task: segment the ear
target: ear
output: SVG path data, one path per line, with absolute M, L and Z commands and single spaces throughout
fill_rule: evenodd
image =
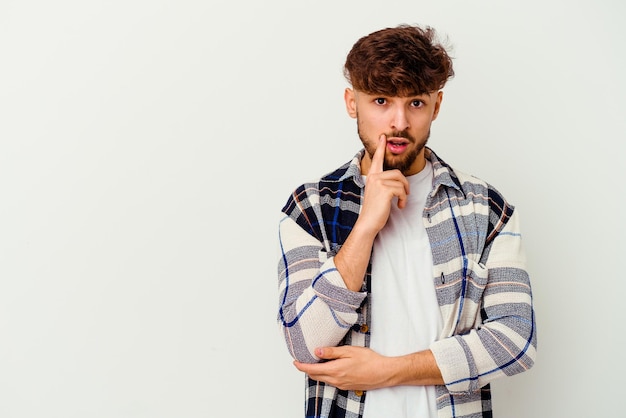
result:
M 344 92 L 344 99 L 346 107 L 347 113 L 348 113 L 350 117 L 355 118 L 357 117 L 357 111 L 355 94 L 354 90 L 350 89 L 351 88 L 346 88 Z
M 443 91 L 439 90 L 437 94 L 437 99 L 436 97 L 434 112 L 431 121 L 433 121 L 437 118 L 440 108 L 443 96 Z

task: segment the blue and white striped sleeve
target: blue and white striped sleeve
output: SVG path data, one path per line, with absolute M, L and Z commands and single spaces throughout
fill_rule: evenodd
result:
M 291 217 L 282 213 L 282 218 L 279 223 L 279 239 L 280 257 L 278 266 L 279 305 L 278 322 L 283 332 L 287 347 L 292 357 L 298 361 L 312 363 L 320 360 L 313 352 L 318 347 L 338 345 L 350 329 L 358 321 L 359 315 L 357 310 L 366 296 L 366 292 L 355 292 L 348 289 L 335 266 L 333 257 L 319 240 L 304 229 Z
M 498 377 L 514 375 L 533 367 L 536 355 L 536 329 L 529 276 L 526 270 L 526 261 L 519 226 L 517 211 L 513 211 L 511 216 L 486 249 L 488 256 L 483 267 L 487 280 L 480 309 L 481 323 L 466 333 L 445 338 L 432 344 L 431 348 L 444 379 L 447 389 L 452 393 L 467 393 L 476 391 Z

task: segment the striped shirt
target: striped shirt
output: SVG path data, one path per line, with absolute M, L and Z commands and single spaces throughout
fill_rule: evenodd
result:
M 432 163 L 434 172 L 433 187 L 428 196 L 422 219 L 429 238 L 433 259 L 433 283 L 443 321 L 442 333 L 430 347 L 446 385 L 436 386 L 438 416 L 459 418 L 492 417 L 489 382 L 499 377 L 514 375 L 532 367 L 536 353 L 536 332 L 530 283 L 526 268 L 517 212 L 492 186 L 476 178 L 453 169 L 427 147 L 426 156 Z M 283 208 L 279 229 L 280 259 L 278 264 L 279 302 L 278 322 L 284 334 L 287 347 L 292 357 L 302 362 L 319 362 L 313 351 L 318 347 L 344 345 L 369 346 L 369 324 L 370 264 L 360 293 L 347 289 L 334 263 L 334 256 L 340 249 L 358 218 L 364 186 L 360 173 L 361 150 L 349 163 L 313 182 L 303 184 L 294 191 Z M 327 418 L 361 418 L 367 393 L 338 389 L 307 377 L 306 417 Z

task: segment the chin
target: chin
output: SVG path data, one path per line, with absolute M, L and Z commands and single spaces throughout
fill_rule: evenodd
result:
M 420 154 L 424 148 L 425 144 L 421 146 L 409 151 L 404 155 L 400 155 L 396 157 L 391 160 L 389 158 L 385 158 L 383 169 L 388 170 L 396 169 L 400 171 L 404 174 L 410 171 L 417 158 Z

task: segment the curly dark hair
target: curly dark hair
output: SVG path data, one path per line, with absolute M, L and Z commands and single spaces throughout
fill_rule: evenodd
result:
M 438 39 L 434 28 L 405 25 L 400 25 L 394 28 L 387 28 L 372 33 L 359 39 L 348 54 L 344 67 L 344 75 L 354 89 L 369 94 L 381 94 L 400 97 L 430 93 L 443 88 L 447 81 L 454 76 L 452 60 L 445 48 Z

